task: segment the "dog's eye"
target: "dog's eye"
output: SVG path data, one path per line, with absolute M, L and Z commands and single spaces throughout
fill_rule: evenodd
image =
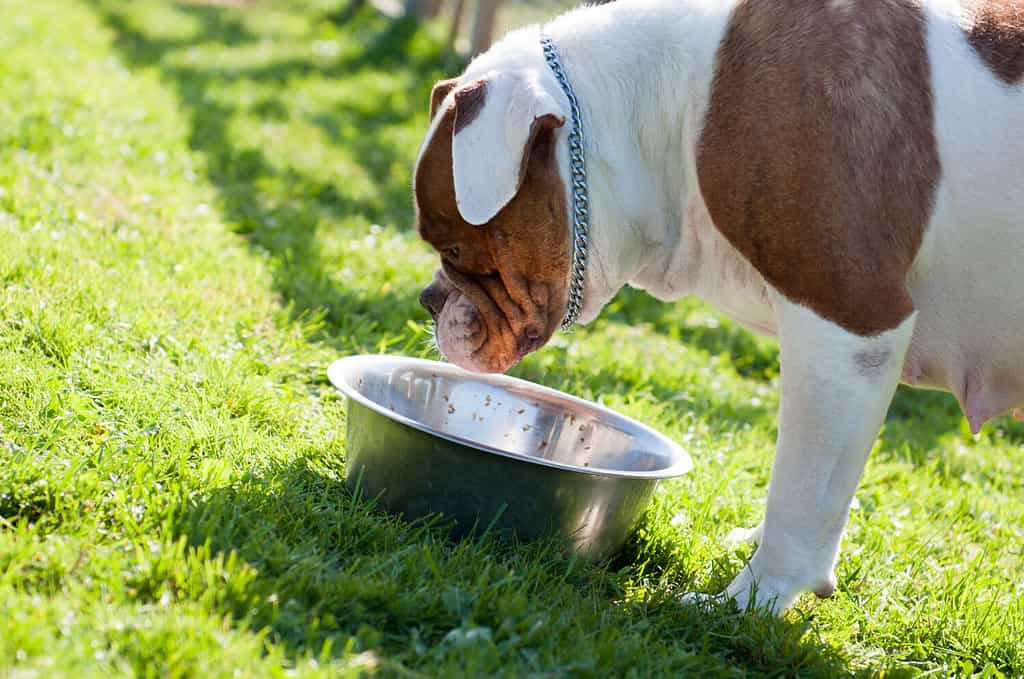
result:
M 460 253 L 460 247 L 450 247 L 443 250 L 443 254 L 447 256 L 450 260 L 458 260 Z

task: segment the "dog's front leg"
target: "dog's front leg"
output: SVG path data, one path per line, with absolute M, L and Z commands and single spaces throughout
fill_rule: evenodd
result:
M 757 607 L 782 612 L 803 592 L 810 590 L 827 597 L 835 587 L 834 567 L 854 492 L 895 390 L 913 331 L 916 312 L 895 328 L 870 337 L 859 336 L 776 294 L 774 298 L 780 347 L 781 395 L 777 448 L 768 495 L 766 514 L 758 546 L 749 563 L 724 592 L 744 609 L 752 600 Z

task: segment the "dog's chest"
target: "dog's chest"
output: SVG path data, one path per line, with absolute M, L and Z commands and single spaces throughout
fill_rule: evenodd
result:
M 685 217 L 680 240 L 674 247 L 664 268 L 649 273 L 631 282 L 661 300 L 675 300 L 687 295 L 694 295 L 703 299 L 728 318 L 759 334 L 775 335 L 775 321 L 765 282 L 761 275 L 715 227 L 699 192 L 694 192 L 680 208 Z

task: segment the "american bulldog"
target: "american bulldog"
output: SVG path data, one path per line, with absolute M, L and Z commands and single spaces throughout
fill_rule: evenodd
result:
M 827 597 L 835 587 L 834 565 L 856 487 L 898 382 L 950 391 L 958 398 L 974 433 L 988 419 L 1024 404 L 1024 289 L 1019 268 L 1024 260 L 1024 3 L 1020 0 L 742 0 L 621 0 L 570 12 L 545 25 L 515 31 L 471 63 L 460 77 L 437 83 L 431 95 L 431 120 L 413 177 L 419 234 L 440 253 L 441 267 L 420 300 L 435 318 L 437 346 L 450 361 L 473 371 L 505 371 L 571 322 L 588 323 L 625 283 L 669 301 L 694 293 L 752 330 L 776 336 L 780 345 L 781 389 L 777 448 L 763 523 L 748 534 L 759 546 L 722 596 L 781 612 L 806 590 Z M 582 135 L 581 153 L 571 153 L 575 135 Z

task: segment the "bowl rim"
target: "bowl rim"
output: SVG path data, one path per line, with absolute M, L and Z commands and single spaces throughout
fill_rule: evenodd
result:
M 596 476 L 636 479 L 662 479 L 680 476 L 691 470 L 693 465 L 691 456 L 675 441 L 649 426 L 600 404 L 539 384 L 507 375 L 466 371 L 451 363 L 389 354 L 359 354 L 336 359 L 327 369 L 328 379 L 344 396 L 377 413 L 404 425 L 441 439 L 480 451 L 523 462 Z M 381 363 L 402 365 L 464 375 L 475 380 L 490 382 L 498 387 L 515 386 L 532 390 L 597 411 L 600 415 L 624 422 L 644 432 L 664 446 L 672 463 L 667 468 L 651 471 L 618 470 L 599 467 L 582 466 L 535 457 L 506 450 L 454 434 L 438 430 L 426 424 L 391 410 L 362 394 L 346 379 L 354 368 Z

